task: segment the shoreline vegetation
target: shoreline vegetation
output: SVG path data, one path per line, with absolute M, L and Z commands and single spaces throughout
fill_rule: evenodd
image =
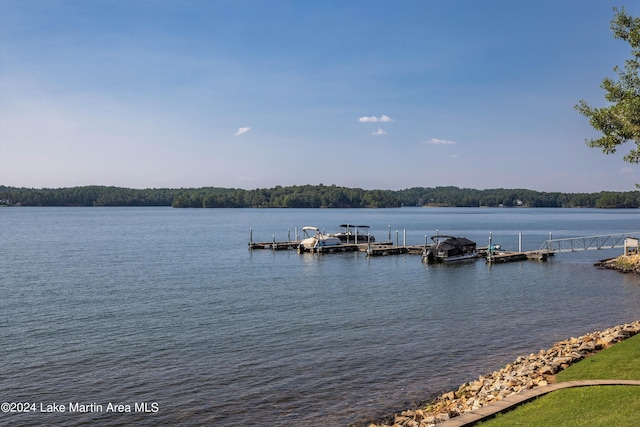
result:
M 611 259 L 602 261 L 596 264 L 596 266 L 603 268 L 611 269 L 619 271 L 623 273 L 629 273 L 640 274 L 640 254 L 633 255 L 622 255 L 618 257 Z
M 406 206 L 441 207 L 551 207 L 574 208 L 640 208 L 640 191 L 583 193 L 542 192 L 525 189 L 489 189 L 481 190 L 451 186 L 443 187 L 417 187 L 401 190 L 368 190 L 320 184 L 310 185 L 266 188 L 250 190 L 218 187 L 138 189 L 104 186 L 86 186 L 50 189 L 19 188 L 0 185 L 0 206 L 74 206 L 78 207 L 101 206 L 170 206 L 176 208 L 394 208 Z
M 415 409 L 406 410 L 369 425 L 369 427 L 430 427 L 468 413 L 521 392 L 550 384 L 556 382 L 556 375 L 570 366 L 635 335 L 640 333 L 640 319 L 630 323 L 591 333 L 576 338 L 572 337 L 554 344 L 551 348 L 520 357 L 500 370 L 479 377 L 475 380 L 463 384 L 457 389 L 442 394 L 427 404 Z

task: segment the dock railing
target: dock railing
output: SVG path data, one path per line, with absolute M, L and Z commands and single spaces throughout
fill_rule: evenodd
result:
M 556 239 L 549 239 L 544 242 L 540 249 L 541 251 L 558 252 L 570 252 L 588 250 L 595 250 L 619 248 L 624 248 L 624 240 L 628 237 L 640 236 L 640 232 L 627 232 L 627 233 L 604 235 L 579 237 Z

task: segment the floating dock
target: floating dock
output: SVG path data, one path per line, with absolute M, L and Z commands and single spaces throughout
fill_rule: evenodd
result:
M 485 255 L 487 263 L 503 263 L 520 261 L 525 260 L 532 260 L 545 261 L 549 256 L 554 256 L 554 252 L 543 250 L 536 250 L 538 251 L 515 252 L 507 252 L 503 251 L 495 253 Z
M 259 249 L 282 250 L 289 250 L 298 249 L 299 245 L 300 245 L 300 241 L 294 241 L 278 242 L 272 241 L 274 242 L 249 242 L 249 249 Z
M 361 246 L 365 246 L 367 245 L 351 244 L 342 244 L 340 245 L 323 246 L 319 246 L 312 248 L 307 248 L 299 247 L 298 249 L 299 253 L 309 252 L 312 253 L 329 253 L 352 252 L 361 251 Z
M 394 255 L 405 254 L 422 255 L 425 249 L 424 245 L 403 246 L 399 246 L 391 244 L 391 242 L 388 242 L 377 245 L 370 245 L 372 246 L 366 249 L 367 254 L 371 256 L 379 256 Z
M 417 245 L 399 245 L 396 230 L 396 242 L 389 241 L 381 242 L 372 242 L 350 243 L 326 246 L 319 246 L 311 248 L 305 248 L 301 246 L 302 240 L 299 239 L 296 226 L 295 238 L 291 239 L 290 230 L 286 241 L 277 241 L 274 234 L 272 242 L 253 242 L 253 230 L 250 229 L 249 249 L 281 251 L 279 250 L 296 250 L 300 253 L 316 253 L 323 254 L 353 252 L 364 252 L 369 256 L 380 256 L 408 254 L 413 255 L 423 255 L 434 244 L 427 244 L 425 235 L 425 243 Z M 532 260 L 544 261 L 549 257 L 554 256 L 555 251 L 548 245 L 538 250 L 526 251 L 521 251 L 522 235 L 519 233 L 519 251 L 505 251 L 492 244 L 492 233 L 489 232 L 489 245 L 482 247 L 477 247 L 477 258 L 484 258 L 488 264 L 493 264 Z M 491 252 L 488 248 L 494 248 Z
M 504 251 L 492 244 L 492 232 L 489 233 L 489 246 L 477 248 L 478 258 L 485 258 L 488 264 L 514 262 L 528 260 L 544 261 L 558 253 L 588 250 L 610 249 L 622 247 L 627 251 L 630 244 L 635 249 L 640 238 L 640 231 L 602 236 L 593 236 L 553 239 L 549 232 L 549 238 L 539 250 L 527 251 L 522 251 L 522 234 L 519 232 L 519 251 Z M 310 249 L 301 248 L 296 226 L 295 237 L 292 241 L 289 229 L 287 241 L 276 241 L 275 234 L 271 242 L 253 242 L 253 230 L 250 229 L 249 249 L 294 250 L 301 252 L 326 253 L 351 252 L 366 252 L 368 256 L 378 256 L 408 254 L 423 255 L 432 245 L 427 244 L 425 235 L 425 244 L 408 246 L 398 244 L 398 233 L 396 229 L 396 244 L 390 241 L 384 242 L 372 242 L 355 244 L 346 244 L 318 247 Z M 391 238 L 391 232 L 389 227 L 389 241 Z M 493 248 L 490 252 L 488 248 Z
M 422 254 L 425 247 L 424 245 L 419 245 L 401 246 L 395 245 L 391 242 L 382 242 L 351 244 L 347 244 L 328 246 L 321 246 L 314 248 L 300 248 L 300 241 L 290 241 L 278 242 L 274 241 L 272 242 L 249 242 L 249 249 L 266 250 L 297 250 L 301 253 L 305 252 L 312 253 L 329 253 L 352 252 L 365 252 L 369 255 L 374 256 L 408 254 Z
M 298 250 L 299 253 L 319 253 L 323 254 L 353 252 L 365 252 L 370 256 L 382 256 L 407 254 L 414 255 L 421 255 L 432 245 L 396 245 L 391 242 L 383 242 L 352 244 L 347 244 L 328 246 L 321 246 L 309 249 L 300 247 L 300 241 L 249 242 L 249 249 L 266 250 Z M 545 261 L 549 257 L 554 256 L 554 252 L 546 250 L 524 251 L 501 251 L 492 253 L 489 258 L 487 247 L 478 248 L 478 258 L 485 258 L 487 263 L 504 263 L 531 260 Z
M 316 253 L 329 253 L 352 252 L 365 252 L 369 255 L 375 255 L 382 254 L 383 251 L 391 251 L 393 254 L 408 253 L 403 247 L 395 246 L 390 242 L 376 242 L 372 243 L 347 244 L 327 246 L 320 246 L 312 248 L 304 248 L 298 247 L 298 251 L 301 253 L 305 252 Z

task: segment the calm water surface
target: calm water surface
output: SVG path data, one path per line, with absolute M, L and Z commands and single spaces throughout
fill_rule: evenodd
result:
M 423 265 L 420 256 L 408 255 L 369 258 L 363 253 L 321 255 L 247 250 L 250 227 L 255 241 L 286 240 L 307 224 L 333 231 L 346 222 L 370 225 L 376 239 L 417 245 L 435 233 L 465 236 L 485 246 L 490 235 L 505 248 L 515 250 L 522 232 L 523 249 L 538 249 L 551 233 L 556 238 L 640 231 L 640 210 L 542 209 L 433 209 L 411 208 L 371 210 L 184 210 L 161 208 L 0 208 L 0 349 L 0 401 L 37 403 L 35 413 L 0 413 L 0 425 L 23 426 L 219 425 L 312 426 L 362 425 L 408 407 L 562 339 L 640 319 L 640 277 L 593 268 L 593 261 L 619 255 L 622 249 L 559 254 L 548 262 L 525 262 L 488 266 L 483 262 L 455 266 Z M 54 404 L 65 406 L 65 413 L 40 412 Z

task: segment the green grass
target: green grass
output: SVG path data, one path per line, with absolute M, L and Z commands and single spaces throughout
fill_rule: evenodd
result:
M 636 427 L 640 418 L 640 386 L 598 386 L 596 387 L 583 387 L 559 390 L 538 398 L 512 411 L 497 415 L 494 419 L 481 423 L 482 427 L 507 426 L 559 426 L 568 427 L 597 426 Z
M 577 380 L 600 379 L 615 379 L 640 380 L 640 334 L 616 344 L 609 348 L 568 367 L 567 369 L 558 373 L 556 377 L 557 382 Z
M 596 386 L 558 390 L 527 403 L 487 421 L 480 423 L 484 427 L 521 426 L 611 426 L 622 427 L 639 425 L 640 413 L 640 386 Z M 637 335 L 583 360 L 558 373 L 556 377 L 558 382 L 564 381 L 598 379 L 629 379 L 640 380 L 640 335 Z

